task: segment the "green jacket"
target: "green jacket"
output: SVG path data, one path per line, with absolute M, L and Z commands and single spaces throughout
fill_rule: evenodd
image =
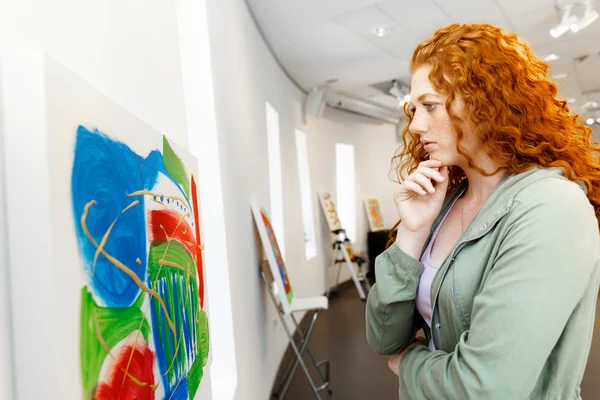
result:
M 591 344 L 600 276 L 600 237 L 595 213 L 582 186 L 568 180 L 560 168 L 547 169 L 535 168 L 522 174 L 506 175 L 497 186 L 439 269 L 432 283 L 433 322 L 431 331 L 424 322 L 414 305 L 422 264 L 393 245 L 376 259 L 376 283 L 369 293 L 366 310 L 367 340 L 378 354 L 393 355 L 412 342 L 418 329 L 424 328 L 427 339 L 432 337 L 436 350 L 432 352 L 423 345 L 406 351 L 400 361 L 399 399 L 467 400 L 518 399 L 577 399 Z M 465 182 L 446 199 L 440 215 L 432 227 L 433 232 L 453 200 L 464 188 Z

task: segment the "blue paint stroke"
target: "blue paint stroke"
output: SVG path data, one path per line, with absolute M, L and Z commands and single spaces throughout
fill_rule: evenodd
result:
M 156 285 L 151 282 L 152 288 L 158 292 L 165 302 L 167 310 L 172 310 L 170 301 L 169 290 L 174 292 L 173 298 L 176 304 L 170 315 L 176 329 L 176 338 L 173 334 L 166 322 L 164 311 L 161 307 L 150 307 L 156 359 L 166 393 L 172 393 L 183 375 L 187 387 L 187 381 L 185 377 L 195 358 L 193 354 L 193 346 L 195 339 L 192 335 L 194 324 L 187 320 L 188 307 L 193 309 L 194 302 L 189 301 L 194 294 L 191 289 L 186 302 L 186 278 L 177 272 L 159 279 Z M 181 337 L 177 354 L 176 360 L 171 367 L 173 359 L 167 357 L 167 347 L 174 349 Z M 170 367 L 173 372 L 173 378 L 169 379 L 167 372 Z M 182 308 L 181 303 L 186 305 Z M 178 393 L 180 388 L 176 388 Z
M 74 221 L 85 273 L 89 278 L 90 290 L 108 307 L 126 307 L 131 305 L 137 297 L 140 290 L 133 280 L 102 256 L 99 256 L 94 271 L 93 262 L 96 249 L 84 234 L 80 221 L 85 205 L 93 199 L 97 203 L 90 208 L 86 222 L 87 227 L 94 240 L 99 243 L 111 224 L 118 218 L 104 248 L 106 252 L 114 257 L 131 269 L 144 281 L 147 267 L 146 230 L 143 196 L 130 197 L 126 194 L 141 190 L 151 190 L 156 184 L 159 172 L 166 171 L 161 154 L 158 150 L 154 150 L 145 158 L 140 157 L 125 144 L 114 140 L 97 130 L 91 131 L 80 125 L 77 132 L 72 173 L 72 204 Z M 121 211 L 136 199 L 141 203 L 125 212 Z M 138 258 L 142 261 L 141 266 L 136 262 Z
M 164 399 L 175 400 L 186 400 L 189 398 L 188 389 L 188 385 L 187 376 L 175 383 L 172 388 L 169 388 L 169 390 L 165 390 L 165 395 Z

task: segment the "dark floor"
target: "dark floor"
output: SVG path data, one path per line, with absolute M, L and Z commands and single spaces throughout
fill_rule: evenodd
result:
M 340 285 L 339 293 L 329 301 L 329 309 L 321 313 L 309 340 L 310 346 L 317 360 L 329 359 L 331 364 L 330 379 L 330 388 L 333 393 L 329 398 L 326 391 L 320 392 L 321 399 L 342 400 L 396 400 L 398 384 L 395 376 L 386 364 L 389 357 L 377 355 L 369 346 L 366 340 L 364 311 L 366 303 L 361 301 L 356 289 L 351 281 Z M 302 370 L 298 368 L 284 400 L 307 400 L 315 397 Z M 284 357 L 274 388 L 276 387 L 291 355 L 291 350 Z M 311 363 L 309 358 L 306 354 L 304 359 L 318 387 L 318 376 Z M 304 327 L 309 321 L 306 317 L 300 325 Z

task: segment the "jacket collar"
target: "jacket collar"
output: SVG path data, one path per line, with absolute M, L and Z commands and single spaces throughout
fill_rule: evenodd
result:
M 487 231 L 500 219 L 509 212 L 518 193 L 526 187 L 539 180 L 550 177 L 555 177 L 561 179 L 567 179 L 565 170 L 561 167 L 551 168 L 545 168 L 536 166 L 524 172 L 517 174 L 506 174 L 492 191 L 487 199 L 475 217 L 467 227 L 458 241 L 469 241 L 483 234 Z M 433 225 L 430 233 L 433 233 L 456 198 L 462 195 L 468 187 L 468 180 L 465 179 L 459 186 L 446 197 L 440 213 Z M 587 193 L 587 190 L 584 185 L 578 182 L 583 191 Z M 430 234 L 427 244 L 431 238 Z

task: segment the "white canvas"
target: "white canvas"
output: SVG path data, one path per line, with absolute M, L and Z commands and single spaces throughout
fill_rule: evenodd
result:
M 285 263 L 274 232 L 268 213 L 256 203 L 252 203 L 251 206 L 253 215 L 259 234 L 275 286 L 275 294 L 279 297 L 284 313 L 288 314 L 291 312 L 294 299 L 294 294 L 286 268 Z
M 318 194 L 320 203 L 326 220 L 330 231 L 342 229 L 341 223 L 338 216 L 337 211 L 334 200 L 329 192 L 319 192 Z
M 189 295 L 192 285 L 181 281 L 182 277 L 172 277 L 179 271 L 205 285 L 198 295 L 204 299 L 203 312 L 198 318 L 208 318 L 205 274 L 198 276 L 198 269 L 176 263 L 164 264 L 176 246 L 194 259 L 193 250 L 203 242 L 194 233 L 179 231 L 181 224 L 163 236 L 151 229 L 148 215 L 153 210 L 168 219 L 177 214 L 194 230 L 197 225 L 201 232 L 201 221 L 196 222 L 190 186 L 186 191 L 175 177 L 174 168 L 148 167 L 148 163 L 120 164 L 122 159 L 116 160 L 124 180 L 129 182 L 139 166 L 156 172 L 156 179 L 146 179 L 151 187 L 139 187 L 146 192 L 128 191 L 129 207 L 121 207 L 122 194 L 114 204 L 103 200 L 103 193 L 88 201 L 87 213 L 77 216 L 72 181 L 76 145 L 82 137 L 101 139 L 99 143 L 122 143 L 142 161 L 152 152 L 157 157 L 165 153 L 165 141 L 161 134 L 89 85 L 63 66 L 44 56 L 29 56 L 1 59 L 2 71 L 4 114 L 10 114 L 5 123 L 7 161 L 7 198 L 10 264 L 13 304 L 17 391 L 22 398 L 76 399 L 91 396 L 82 377 L 82 331 L 82 288 L 88 286 L 96 318 L 86 320 L 95 330 L 99 324 L 97 316 L 109 308 L 120 309 L 139 305 L 140 327 L 148 321 L 147 346 L 139 360 L 147 362 L 152 358 L 153 398 L 165 398 L 165 392 L 176 392 L 187 385 L 186 373 L 191 365 L 190 361 L 176 361 L 166 374 L 166 381 L 158 361 L 156 330 L 149 321 L 167 321 L 166 326 L 174 327 L 178 341 L 186 343 L 182 319 L 169 324 L 167 318 L 151 318 L 152 309 L 171 310 L 157 305 L 159 297 L 165 298 L 171 280 Z M 156 297 L 141 291 L 113 291 L 123 297 L 116 300 L 103 294 L 93 283 L 103 267 L 109 277 L 124 277 L 120 269 L 111 270 L 107 260 L 108 248 L 118 251 L 119 242 L 128 247 L 131 239 L 119 226 L 132 211 L 142 216 L 146 236 L 139 248 L 141 254 L 135 262 L 121 263 L 131 269 L 144 267 L 138 276 L 147 289 L 156 291 Z M 113 213 L 117 204 L 120 209 L 111 233 L 106 235 L 91 234 L 96 244 L 107 247 L 98 254 L 93 275 L 89 273 L 89 259 L 84 258 L 86 238 L 77 230 L 86 218 L 101 225 L 103 208 Z M 197 159 L 166 138 L 187 172 L 181 176 L 197 176 Z M 135 329 L 110 348 L 113 358 L 120 352 L 135 348 L 144 334 Z M 162 243 L 166 255 L 157 258 L 163 278 L 150 280 L 148 251 Z M 209 368 L 211 357 L 207 347 L 203 376 L 195 395 L 197 399 L 211 399 Z M 117 364 L 109 357 L 104 358 L 98 377 L 98 383 L 105 383 L 118 374 Z M 114 177 L 109 173 L 104 177 L 91 167 L 90 178 L 81 180 L 78 187 L 105 179 L 110 183 Z M 192 347 L 179 346 L 193 360 Z M 208 336 L 194 343 L 200 347 L 208 344 Z M 152 382 L 146 381 L 135 384 L 148 388 Z M 136 364 L 137 350 L 128 365 Z M 185 311 L 194 302 L 183 302 Z M 130 373 L 124 382 L 134 382 Z M 116 329 L 105 329 L 106 337 Z M 169 374 L 177 376 L 168 384 Z M 143 365 L 138 370 L 149 372 Z M 125 319 L 120 315 L 118 326 Z M 31 254 L 24 260 L 22 254 Z M 32 376 L 38 384 L 32 385 Z

